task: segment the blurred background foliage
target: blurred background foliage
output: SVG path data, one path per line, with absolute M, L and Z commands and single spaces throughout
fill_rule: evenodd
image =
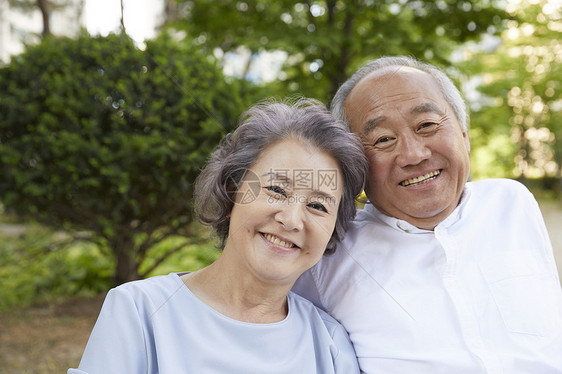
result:
M 147 43 L 145 52 L 137 49 L 125 34 L 95 37 L 84 34 L 77 38 L 45 38 L 41 44 L 31 47 L 23 54 L 13 58 L 11 64 L 0 70 L 0 90 L 3 94 L 0 104 L 0 200 L 8 211 L 50 226 L 79 234 L 82 241 L 89 240 L 115 260 L 115 284 L 144 277 L 154 268 L 139 272 L 146 257 L 155 258 L 152 248 L 166 238 L 180 235 L 187 239 L 177 245 L 177 250 L 196 241 L 191 231 L 192 216 L 193 182 L 210 152 L 226 132 L 231 129 L 245 104 L 235 82 L 226 83 L 221 72 L 193 47 L 174 42 L 165 35 Z M 165 258 L 156 258 L 154 266 Z
M 327 103 L 339 85 L 366 61 L 384 55 L 407 54 L 441 66 L 460 86 L 471 106 L 472 178 L 497 177 L 516 178 L 555 197 L 561 193 L 562 120 L 562 23 L 560 2 L 542 0 L 478 1 L 358 0 L 289 1 L 285 0 L 165 0 L 166 16 L 158 37 L 137 46 L 124 34 L 104 37 L 83 34 L 74 38 L 59 38 L 44 32 L 41 41 L 0 68 L 0 196 L 2 207 L 0 227 L 25 224 L 23 231 L 0 230 L 0 308 L 43 300 L 47 297 L 99 293 L 116 284 L 146 276 L 200 268 L 218 256 L 207 229 L 197 224 L 191 209 L 193 181 L 208 155 L 223 135 L 234 127 L 240 114 L 252 103 L 265 97 L 310 96 Z M 259 63 L 267 67 L 256 73 Z
M 460 53 L 462 60 L 457 67 L 463 74 L 463 83 L 477 87 L 479 95 L 471 99 L 472 115 L 472 129 L 471 138 L 474 150 L 472 157 L 474 174 L 480 177 L 503 176 L 517 178 L 530 185 L 559 194 L 562 188 L 560 180 L 562 160 L 562 142 L 556 140 L 562 138 L 562 18 L 562 3 L 558 2 L 557 7 L 552 7 L 548 2 L 530 1 L 528 6 L 507 8 L 514 19 L 505 21 L 505 28 L 493 49 L 479 49 L 474 46 L 465 46 Z

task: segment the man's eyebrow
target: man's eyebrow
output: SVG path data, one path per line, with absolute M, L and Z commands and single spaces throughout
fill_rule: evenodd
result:
M 425 113 L 434 112 L 440 114 L 444 114 L 444 113 L 435 103 L 429 102 L 424 102 L 412 108 L 411 113 Z
M 387 119 L 383 116 L 368 120 L 365 125 L 365 126 L 363 130 L 363 135 L 368 135 L 377 125 Z

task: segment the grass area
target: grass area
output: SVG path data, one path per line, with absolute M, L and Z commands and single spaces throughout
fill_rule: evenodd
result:
M 65 373 L 68 368 L 77 366 L 107 290 L 113 286 L 112 279 L 114 261 L 93 244 L 81 241 L 62 246 L 70 237 L 66 232 L 56 231 L 35 223 L 22 224 L 12 217 L 0 213 L 0 374 L 40 374 Z M 215 260 L 219 253 L 210 240 L 204 244 L 188 246 L 170 256 L 148 276 L 200 269 Z M 141 266 L 141 270 L 150 266 L 150 261 L 185 240 L 179 237 L 171 237 L 151 249 L 147 263 Z
M 67 233 L 53 230 L 45 226 L 33 223 L 23 223 L 0 213 L 0 374 L 40 374 L 65 373 L 68 368 L 77 366 L 107 290 L 113 286 L 112 279 L 114 260 L 95 245 L 80 240 L 67 245 L 70 237 Z M 170 256 L 148 276 L 200 269 L 215 260 L 219 253 L 211 241 L 204 244 L 188 246 Z M 182 243 L 185 238 L 171 237 L 151 249 L 147 260 L 141 269 L 149 267 L 151 260 Z
M 56 374 L 65 373 L 69 367 L 76 367 L 79 362 L 89 335 L 100 310 L 104 294 L 93 297 L 76 297 L 61 301 L 38 304 L 27 308 L 17 307 L 0 313 L 0 374 Z

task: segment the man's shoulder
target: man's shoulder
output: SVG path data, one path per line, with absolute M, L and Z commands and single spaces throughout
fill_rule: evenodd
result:
M 371 208 L 359 211 L 357 217 L 350 225 L 342 241 L 338 244 L 335 252 L 331 254 L 323 256 L 321 259 L 309 272 L 316 281 L 321 283 L 326 282 L 333 282 L 335 278 L 339 281 L 351 280 L 356 277 L 362 277 L 366 269 L 374 265 L 373 256 L 378 256 L 387 252 L 388 248 L 394 245 L 387 239 L 389 238 L 388 231 L 392 231 L 392 228 L 379 219 L 377 216 L 372 214 Z
M 354 219 L 350 223 L 347 233 L 354 232 L 358 232 L 362 233 L 366 230 L 362 230 L 365 226 L 369 226 L 371 228 L 375 228 L 385 224 L 384 223 L 380 216 L 383 215 L 368 201 L 362 208 L 357 210 L 357 213 Z M 344 236 L 348 237 L 349 235 Z
M 372 204 L 370 202 L 366 202 L 363 207 L 357 209 L 357 212 L 355 217 L 352 223 L 353 226 L 362 225 L 366 223 L 374 221 L 376 218 L 376 211 Z
M 513 179 L 503 178 L 488 178 L 480 180 L 468 182 L 467 185 L 476 186 L 480 188 L 485 187 L 509 188 L 518 189 L 527 189 L 522 183 L 518 181 Z
M 490 178 L 477 181 L 469 182 L 467 183 L 467 187 L 470 191 L 471 195 L 475 195 L 479 199 L 486 198 L 496 198 L 496 196 L 505 199 L 513 198 L 517 196 L 531 197 L 531 194 L 527 187 L 517 180 L 502 178 Z

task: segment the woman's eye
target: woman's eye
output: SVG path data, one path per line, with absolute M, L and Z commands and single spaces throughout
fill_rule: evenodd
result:
M 320 203 L 316 203 L 317 202 L 313 203 L 309 203 L 308 206 L 313 209 L 318 210 L 323 212 L 327 212 L 327 209 Z
M 266 188 L 267 190 L 272 192 L 277 195 L 280 195 L 284 197 L 287 197 L 287 195 L 286 191 L 282 188 L 278 186 L 267 186 Z

